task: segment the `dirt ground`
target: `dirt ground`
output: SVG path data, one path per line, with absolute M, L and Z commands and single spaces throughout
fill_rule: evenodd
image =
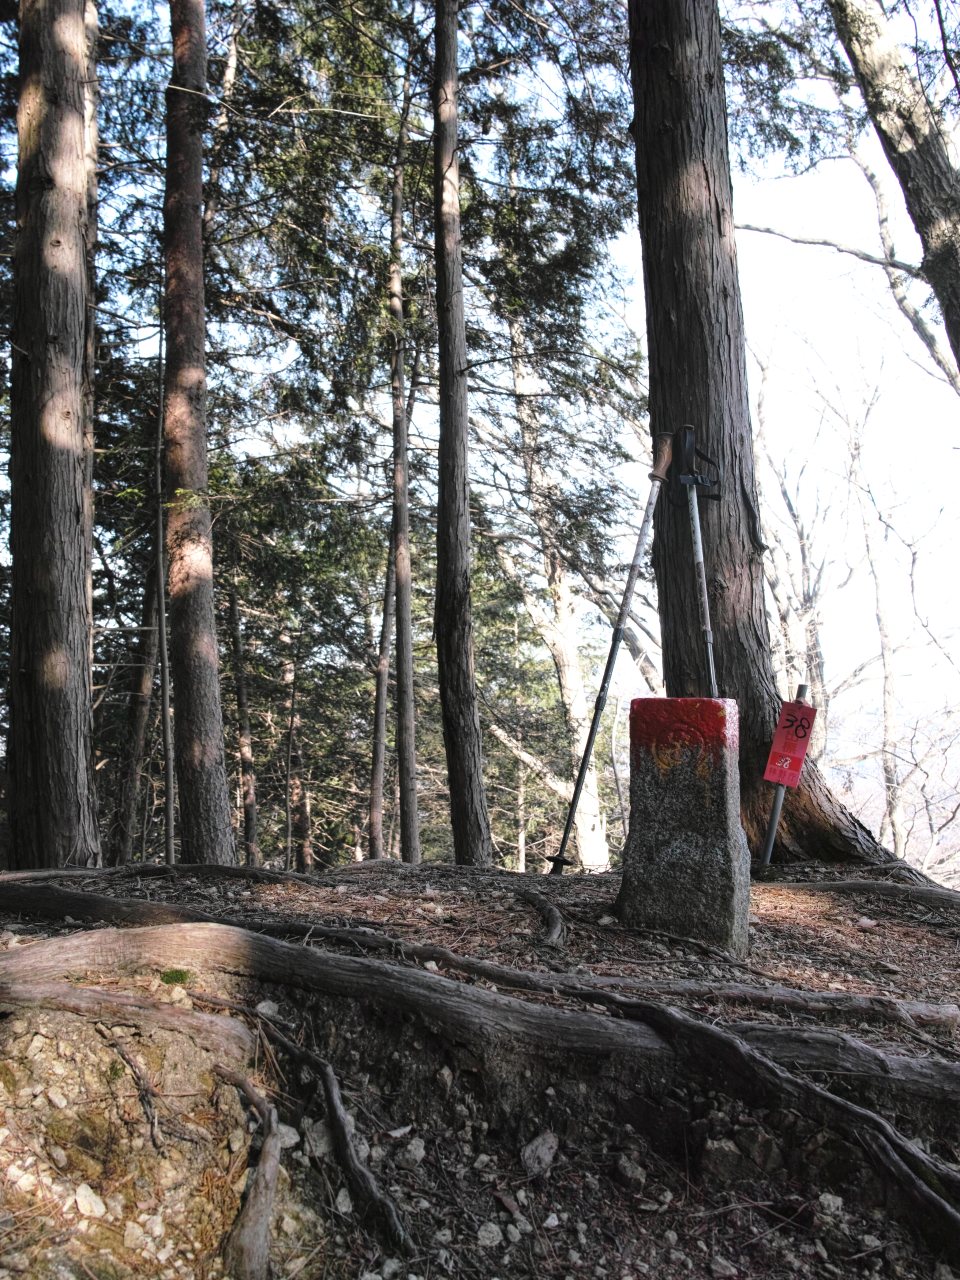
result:
M 6 958 L 47 957 L 91 923 L 6 909 L 0 879 L 0 1280 L 7 1277 L 196 1280 L 224 1276 L 222 1244 L 253 1181 L 265 1129 L 243 1092 L 217 1072 L 231 1066 L 279 1113 L 280 1174 L 268 1225 L 274 1277 L 389 1279 L 439 1277 L 766 1277 L 881 1276 L 951 1280 L 950 1248 L 914 1235 L 897 1192 L 851 1142 L 796 1107 L 761 1104 L 741 1080 L 721 1088 L 710 1070 L 662 1072 L 652 1101 L 636 1086 L 622 1106 L 599 1100 L 599 1078 L 557 1056 L 550 1070 L 527 1069 L 528 1093 L 509 1104 L 460 1044 L 444 1042 L 428 1017 L 398 1016 L 387 1000 L 336 999 L 202 965 L 62 974 L 89 990 L 135 994 L 173 1012 L 239 1018 L 256 1033 L 254 1057 L 237 1067 L 186 1028 L 133 1025 L 108 1008 L 102 1017 L 11 996 Z M 457 982 L 573 1015 L 586 1011 L 610 1023 L 628 1015 L 606 997 L 661 1001 L 707 1024 L 761 1034 L 845 1035 L 896 1060 L 943 1068 L 944 1088 L 909 1105 L 839 1065 L 832 1072 L 795 1063 L 791 1070 L 886 1116 L 918 1146 L 960 1174 L 960 1115 L 943 1101 L 960 1076 L 960 908 L 863 889 L 839 892 L 777 880 L 752 886 L 749 959 L 741 963 L 693 942 L 622 928 L 613 915 L 618 876 L 535 877 L 370 863 L 303 878 L 254 879 L 224 874 L 90 873 L 36 881 L 40 893 L 83 892 L 93 914 L 100 899 L 193 909 L 234 924 L 303 926 L 294 945 L 330 955 L 366 956 L 377 937 L 377 963 L 436 976 L 438 992 Z M 412 1246 L 405 1254 L 348 1176 L 318 1072 L 329 1061 L 340 1083 L 353 1153 L 404 1222 Z M 545 945 L 545 905 L 558 911 L 567 930 L 561 944 Z M 775 988 L 828 997 L 822 1004 L 742 994 Z M 540 989 L 519 989 L 482 963 L 535 977 Z M 410 954 L 428 944 L 480 967 Z M 267 1022 L 302 1053 L 288 1052 L 263 1030 Z M 540 907 L 517 896 L 520 880 L 541 897 Z M 834 879 L 866 878 L 868 871 L 837 867 Z M 884 997 L 861 1006 L 842 998 Z M 811 867 L 790 873 L 807 883 Z

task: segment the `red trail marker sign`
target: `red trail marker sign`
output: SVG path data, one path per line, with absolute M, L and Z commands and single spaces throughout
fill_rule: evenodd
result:
M 800 701 L 784 703 L 776 728 L 763 780 L 792 788 L 798 787 L 804 759 L 809 745 L 812 728 L 816 715 L 816 709 Z

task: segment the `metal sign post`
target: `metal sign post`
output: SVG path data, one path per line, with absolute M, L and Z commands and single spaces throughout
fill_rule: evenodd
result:
M 596 702 L 592 721 L 578 773 L 558 853 L 552 860 L 558 873 L 563 870 L 565 850 L 568 844 L 603 711 L 605 706 L 618 652 L 643 559 L 651 535 L 654 514 L 661 487 L 666 481 L 671 462 L 673 438 L 670 433 L 660 433 L 654 436 L 654 466 L 649 475 L 651 486 L 620 608 L 615 624 L 611 646 Z
M 803 762 L 807 751 L 816 710 L 804 701 L 808 692 L 808 684 L 799 684 L 794 702 L 783 704 L 763 779 L 776 784 L 769 822 L 760 862 L 763 867 L 769 866 L 786 791 L 799 785 Z

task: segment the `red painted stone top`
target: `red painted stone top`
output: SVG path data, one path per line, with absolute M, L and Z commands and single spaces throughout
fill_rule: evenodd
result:
M 738 715 L 736 701 L 728 699 L 693 698 L 638 698 L 631 702 L 630 735 L 632 752 L 666 748 L 709 749 L 713 752 L 728 751 L 735 755 L 738 749 Z

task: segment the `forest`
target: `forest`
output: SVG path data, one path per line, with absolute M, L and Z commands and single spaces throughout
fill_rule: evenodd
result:
M 692 419 L 725 468 L 721 512 L 706 511 L 707 570 L 716 602 L 721 692 L 740 701 L 745 829 L 755 845 L 767 799 L 757 772 L 782 697 L 806 674 L 825 725 L 831 696 L 818 627 L 817 567 L 785 475 L 781 486 L 794 527 L 785 539 L 757 498 L 741 336 L 728 351 L 729 385 L 703 383 L 700 395 L 728 402 L 715 421 L 695 397 L 664 401 L 655 361 L 678 369 L 677 334 L 658 335 L 646 253 L 647 336 L 628 320 L 625 271 L 610 246 L 638 217 L 628 43 L 620 7 L 588 4 L 462 8 L 451 22 L 449 119 L 441 123 L 436 16 L 430 8 L 271 5 L 89 6 L 69 42 L 49 42 L 50 10 L 6 21 L 8 155 L 3 296 L 12 331 L 10 556 L 1 586 L 10 644 L 6 857 L 9 866 L 108 865 L 158 858 L 310 867 L 385 855 L 540 868 L 556 853 L 624 574 L 625 544 L 639 523 L 651 428 Z M 878 136 L 922 244 L 923 261 L 908 278 L 890 240 L 876 262 L 929 358 L 956 389 L 956 171 L 946 138 L 957 102 L 950 16 L 936 3 L 910 47 L 896 44 L 903 8 L 872 3 L 729 6 L 720 17 L 729 106 L 714 143 L 744 165 L 771 155 L 800 170 Z M 870 751 L 879 773 L 871 815 L 881 842 L 831 797 L 814 769 L 787 813 L 779 856 L 905 856 L 950 870 L 954 785 L 930 774 L 939 739 L 905 759 L 887 711 L 894 677 L 882 650 L 884 727 Z M 664 503 L 625 638 L 635 692 L 702 693 L 678 521 Z M 625 824 L 626 750 L 608 713 L 578 808 L 573 857 L 585 869 L 610 866 Z M 47 219 L 70 224 L 70 297 L 43 281 Z M 54 385 L 70 396 L 74 437 L 65 453 L 44 451 L 42 420 Z M 59 145 L 70 150 L 69 195 L 47 207 L 43 185 Z M 40 115 L 29 89 L 68 76 L 74 98 Z M 49 348 L 51 325 L 61 333 L 45 391 L 32 344 Z M 747 573 L 746 597 L 734 603 L 719 584 Z M 727 527 L 746 518 L 749 538 L 728 545 Z M 437 188 L 445 145 L 451 205 Z M 760 643 L 733 640 L 749 615 Z M 908 130 L 944 141 L 917 151 Z M 913 112 L 896 123 L 895 91 Z

